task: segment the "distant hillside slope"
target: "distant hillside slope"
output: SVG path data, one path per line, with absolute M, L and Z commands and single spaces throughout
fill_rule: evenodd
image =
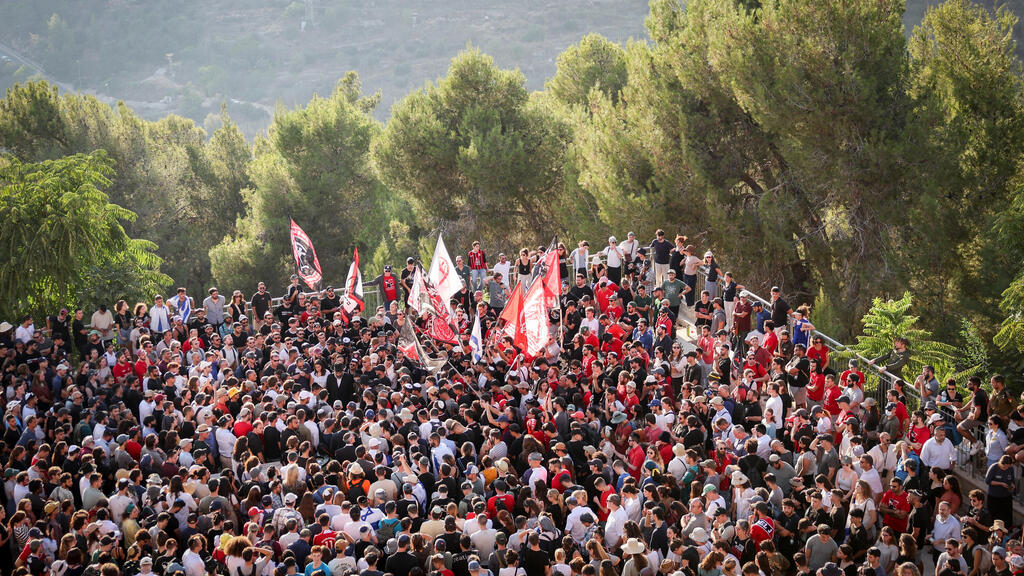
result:
M 377 117 L 386 118 L 393 103 L 409 92 L 442 75 L 452 57 L 470 42 L 494 57 L 499 66 L 521 68 L 531 89 L 540 89 L 554 71 L 557 55 L 587 32 L 597 32 L 617 42 L 646 37 L 644 19 L 648 11 L 647 0 L 371 0 L 363 2 L 336 0 L 220 0 L 213 2 L 150 0 L 35 0 L 28 2 L 7 0 L 0 23 L 0 89 L 36 74 L 36 64 L 51 80 L 127 102 L 145 117 L 153 118 L 174 112 L 202 121 L 226 102 L 232 115 L 250 136 L 268 124 L 274 103 L 293 105 L 306 102 L 314 92 L 327 93 L 347 70 L 357 70 L 367 91 L 382 90 L 383 100 Z M 930 0 L 907 0 L 907 29 L 920 21 Z M 1024 0 L 1009 0 L 1008 6 L 1024 14 Z

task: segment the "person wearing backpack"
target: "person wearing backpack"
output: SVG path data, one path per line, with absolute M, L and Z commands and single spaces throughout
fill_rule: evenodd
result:
M 389 501 L 384 506 L 385 518 L 380 520 L 376 533 L 378 542 L 386 542 L 397 535 L 401 530 L 401 520 L 398 516 L 397 511 L 397 504 L 393 501 Z

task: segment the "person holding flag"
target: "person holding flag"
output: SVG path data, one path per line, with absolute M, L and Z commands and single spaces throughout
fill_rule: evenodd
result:
M 363 286 L 359 263 L 358 248 L 353 248 L 353 262 L 350 267 L 345 286 L 345 291 L 341 301 L 340 311 L 346 320 L 350 322 L 353 317 L 357 315 L 363 310 L 365 306 L 363 294 Z

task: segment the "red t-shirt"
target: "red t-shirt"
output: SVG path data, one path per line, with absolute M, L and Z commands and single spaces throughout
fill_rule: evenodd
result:
M 812 346 L 806 349 L 806 356 L 809 360 L 818 360 L 820 366 L 824 366 L 829 356 L 829 351 L 827 347 L 822 346 L 820 350 Z
M 820 374 L 810 373 L 810 381 L 807 390 L 807 399 L 817 402 L 822 402 L 824 395 L 824 382 L 825 374 Z
M 842 390 L 837 386 L 832 386 L 831 388 L 827 388 L 824 392 L 824 397 L 823 408 L 833 416 L 838 415 L 841 410 L 836 400 L 842 395 Z
M 911 426 L 908 432 L 909 440 L 913 443 L 918 443 L 922 445 L 931 437 L 929 428 L 926 426 L 918 428 L 918 427 Z M 916 453 L 920 454 L 920 449 L 913 451 Z
M 779 342 L 778 337 L 773 331 L 765 335 L 764 339 L 761 345 L 761 347 L 767 350 L 770 354 L 774 355 Z
M 751 537 L 759 549 L 761 543 L 773 539 L 775 531 L 775 523 L 773 519 L 769 518 L 758 518 L 751 526 Z
M 865 380 L 864 375 L 861 371 L 848 369 L 842 373 L 840 377 L 840 381 L 844 384 L 848 384 L 848 377 L 852 374 L 856 374 L 859 379 L 856 385 L 863 390 L 864 380 Z
M 898 495 L 891 490 L 885 492 L 880 500 L 880 504 L 886 507 L 909 513 L 911 509 L 906 491 Z M 908 517 L 898 518 L 889 514 L 882 514 L 882 518 L 883 524 L 892 528 L 899 534 L 906 531 L 908 524 Z
M 334 550 L 335 542 L 337 538 L 337 534 L 334 530 L 327 529 L 314 536 L 313 540 L 313 544 L 327 547 L 330 550 Z

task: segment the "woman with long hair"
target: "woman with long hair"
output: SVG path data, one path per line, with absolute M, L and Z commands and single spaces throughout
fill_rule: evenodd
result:
M 866 481 L 858 480 L 855 487 L 854 492 L 849 505 L 851 513 L 854 509 L 864 510 L 863 524 L 867 531 L 870 538 L 874 538 L 876 533 L 877 511 L 875 505 L 873 492 L 870 486 Z M 850 521 L 848 516 L 846 529 L 850 528 Z
M 963 500 L 962 491 L 959 479 L 951 473 L 943 477 L 942 492 L 938 499 L 938 502 L 944 501 L 949 502 L 951 509 L 954 513 L 959 510 Z
M 897 566 L 897 569 L 901 570 L 904 564 L 909 563 L 916 566 L 917 561 L 918 549 L 916 540 L 912 534 L 906 533 L 902 533 L 898 539 L 898 554 L 894 561 Z
M 985 543 L 980 540 L 977 529 L 970 527 L 966 527 L 962 532 L 961 545 L 962 555 L 967 562 L 967 566 L 969 567 L 968 576 L 987 576 L 992 565 L 991 552 L 985 547 Z
M 239 290 L 234 290 L 232 295 L 230 307 L 230 314 L 233 322 L 240 322 L 242 317 L 246 317 L 246 304 L 244 294 Z
M 651 564 L 645 554 L 646 550 L 646 546 L 641 539 L 631 538 L 626 541 L 622 548 L 623 555 L 626 559 L 622 572 L 622 576 L 640 576 L 643 571 L 647 569 Z
M 198 510 L 198 505 L 192 495 L 185 491 L 183 480 L 180 475 L 175 475 L 170 480 L 168 492 L 166 498 L 168 509 L 172 511 L 176 501 L 181 500 L 185 505 L 177 512 L 173 514 L 178 521 L 180 526 L 186 526 L 189 514 Z
M 698 567 L 697 572 L 698 576 L 720 576 L 722 573 L 722 565 L 724 558 L 722 554 L 716 551 L 712 551 L 703 558 Z
M 889 526 L 884 526 L 879 533 L 879 537 L 875 544 L 881 553 L 879 562 L 886 574 L 891 574 L 896 565 L 896 561 L 900 553 L 898 538 L 894 529 Z

